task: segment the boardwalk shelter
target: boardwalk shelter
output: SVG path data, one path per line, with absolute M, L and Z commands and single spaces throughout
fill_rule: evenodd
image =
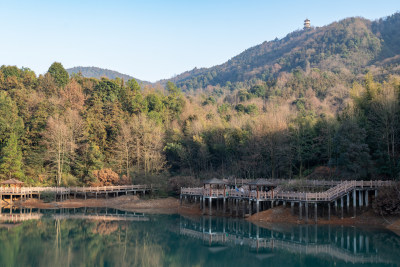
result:
M 265 179 L 260 178 L 260 179 L 255 180 L 248 183 L 249 189 L 251 192 L 251 197 L 254 199 L 265 199 L 267 195 L 266 193 L 269 192 L 273 197 L 273 191 L 277 186 L 278 185 L 274 183 Z
M 0 183 L 2 187 L 11 187 L 18 188 L 16 187 L 20 188 L 24 183 L 25 182 L 22 182 L 16 179 L 12 178 L 12 179 L 7 180 Z
M 204 185 L 204 195 L 211 197 L 216 197 L 221 196 L 225 197 L 226 196 L 226 192 L 227 182 L 224 181 L 219 179 L 213 178 L 212 179 L 204 181 L 203 183 Z

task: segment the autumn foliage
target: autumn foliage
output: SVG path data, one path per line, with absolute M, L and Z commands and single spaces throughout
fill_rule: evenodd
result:
M 106 169 L 97 170 L 93 170 L 93 175 L 96 179 L 97 180 L 90 185 L 95 186 L 103 186 L 122 185 L 129 184 L 129 181 L 125 178 L 123 177 L 120 179 L 118 174 L 116 173 L 112 170 L 108 168 L 104 168 Z

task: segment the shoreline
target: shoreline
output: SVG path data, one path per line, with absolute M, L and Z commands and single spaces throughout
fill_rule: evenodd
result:
M 202 216 L 202 212 L 198 205 L 180 205 L 179 199 L 171 197 L 166 198 L 146 199 L 142 199 L 135 195 L 128 195 L 114 198 L 105 199 L 101 198 L 97 199 L 70 199 L 60 202 L 55 202 L 45 203 L 41 200 L 36 199 L 32 199 L 22 202 L 14 202 L 16 206 L 27 208 L 51 209 L 68 208 L 96 207 L 101 208 L 115 208 L 123 211 L 138 212 L 153 214 L 176 214 L 198 216 Z M 370 210 L 366 210 L 355 217 L 346 217 L 342 219 L 336 216 L 331 216 L 331 220 L 322 217 L 318 218 L 317 225 L 339 225 L 363 227 L 384 228 L 391 230 L 399 234 L 400 232 L 400 216 L 390 216 L 384 217 L 377 215 Z M 312 225 L 316 223 L 313 218 L 309 218 L 308 223 L 303 220 L 299 220 L 297 215 L 292 215 L 289 208 L 280 206 L 257 213 L 244 219 L 260 226 L 265 226 L 273 224 L 308 224 Z
M 180 206 L 179 199 L 173 197 L 149 199 L 142 199 L 135 195 L 129 195 L 125 196 L 121 196 L 107 199 L 102 198 L 94 199 L 91 198 L 87 199 L 70 199 L 60 202 L 52 202 L 46 203 L 41 200 L 36 199 L 32 199 L 22 202 L 15 202 L 14 204 L 19 207 L 28 208 L 50 209 L 71 208 L 95 207 L 100 208 L 114 208 L 122 211 L 147 213 L 152 214 L 171 214 L 194 215 L 201 215 L 201 211 L 192 207 Z

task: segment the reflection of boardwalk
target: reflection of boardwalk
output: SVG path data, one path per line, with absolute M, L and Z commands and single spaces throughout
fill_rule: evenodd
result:
M 107 209 L 105 212 L 97 212 L 97 208 L 94 212 L 76 212 L 76 209 L 71 209 L 67 212 L 48 214 L 43 214 L 38 211 L 34 212 L 30 211 L 27 209 L 21 210 L 18 212 L 14 212 L 10 208 L 10 212 L 0 214 L 0 222 L 11 222 L 13 223 L 31 220 L 37 220 L 41 219 L 45 216 L 49 218 L 65 220 L 63 219 L 78 219 L 87 220 L 110 221 L 149 221 L 149 218 L 142 213 L 128 213 L 122 214 L 114 212 L 110 213 L 107 213 Z
M 30 220 L 38 220 L 42 218 L 43 214 L 35 213 L 20 214 L 16 213 L 7 213 L 5 214 L 0 214 L 0 222 L 20 222 Z
M 385 251 L 386 255 L 393 255 L 393 257 L 382 256 L 382 251 L 378 250 L 374 233 L 352 227 L 328 226 L 306 225 L 271 225 L 271 229 L 259 227 L 245 220 L 213 217 L 209 216 L 196 219 L 182 216 L 180 219 L 180 234 L 201 240 L 206 244 L 210 246 L 218 245 L 229 246 L 246 246 L 256 250 L 265 249 L 272 250 L 277 249 L 299 254 L 318 256 L 325 258 L 331 258 L 340 260 L 350 263 L 394 263 L 396 258 L 397 248 L 393 247 L 393 254 L 389 251 Z
M 149 218 L 144 216 L 145 215 L 126 215 L 122 214 L 118 215 L 110 214 L 104 215 L 106 214 L 68 214 L 64 215 L 56 214 L 58 215 L 53 215 L 52 218 L 57 219 L 78 219 L 89 220 L 110 221 L 149 221 Z
M 294 253 L 317 256 L 322 255 L 327 255 L 344 261 L 347 263 L 392 263 L 389 261 L 381 258 L 377 255 L 372 255 L 354 254 L 345 249 L 343 249 L 331 244 L 300 243 L 292 242 L 288 240 L 282 240 L 270 238 L 255 238 L 243 237 L 235 235 L 230 235 L 227 233 L 214 233 L 200 232 L 193 230 L 180 228 L 180 233 L 183 235 L 202 240 L 210 245 L 216 244 L 239 245 L 243 245 L 258 249 L 262 248 L 273 249 L 280 249 Z

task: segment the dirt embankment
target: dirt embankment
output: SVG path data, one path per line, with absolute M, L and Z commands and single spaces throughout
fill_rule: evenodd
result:
M 135 212 L 155 213 L 164 214 L 177 214 L 200 215 L 201 213 L 199 208 L 194 206 L 180 206 L 179 200 L 171 197 L 167 198 L 151 199 L 140 199 L 139 197 L 130 195 L 131 196 L 122 196 L 114 198 L 104 199 L 101 198 L 97 199 L 89 199 L 85 200 L 81 199 L 71 199 L 61 202 L 44 203 L 43 201 L 35 199 L 31 199 L 24 202 L 17 203 L 22 207 L 29 208 L 54 209 L 63 208 L 99 207 L 106 207 Z
M 377 215 L 370 210 L 357 215 L 354 217 L 348 217 L 348 215 L 342 219 L 338 217 L 333 215 L 329 221 L 327 218 L 318 218 L 317 223 L 321 225 L 327 224 L 336 225 L 358 226 L 386 228 L 400 232 L 400 217 L 384 217 Z M 303 220 L 299 220 L 298 215 L 291 215 L 291 209 L 280 206 L 253 215 L 246 219 L 252 222 L 261 226 L 265 226 L 273 223 L 275 224 L 279 223 L 290 224 L 305 224 L 304 216 Z M 315 224 L 315 218 L 308 218 L 308 224 Z

